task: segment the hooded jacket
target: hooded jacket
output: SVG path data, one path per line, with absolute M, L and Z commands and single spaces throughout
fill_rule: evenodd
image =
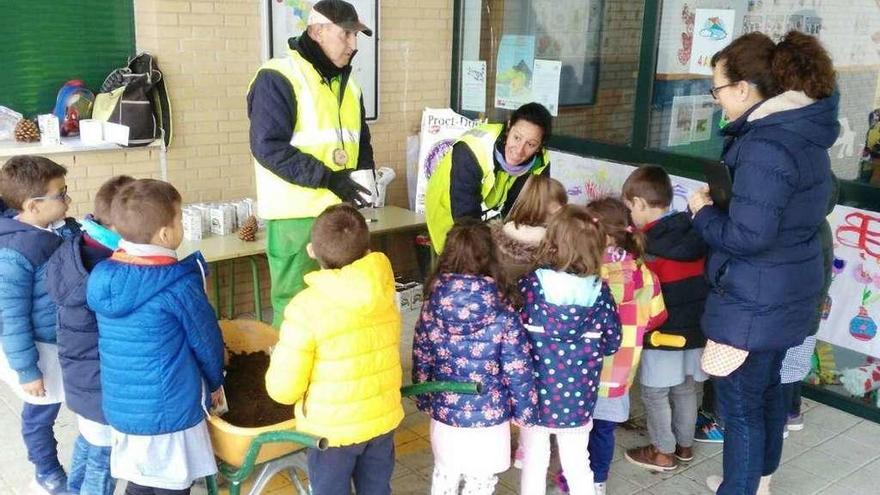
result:
M 694 226 L 711 248 L 705 271 L 711 287 L 703 320 L 703 330 L 711 340 L 749 351 L 782 350 L 800 344 L 815 325 L 815 317 L 825 277 L 819 230 L 825 219 L 833 182 L 828 151 L 839 135 L 838 111 L 839 93 L 815 102 L 799 92 L 790 91 L 758 104 L 723 130 L 729 138 L 723 153 L 723 161 L 730 169 L 733 180 L 733 195 L 728 214 L 712 206 L 701 208 L 694 218 Z
M 99 352 L 104 414 L 108 423 L 118 432 L 136 435 L 158 435 L 185 430 L 205 420 L 207 394 L 222 386 L 223 379 L 223 342 L 216 318 L 205 294 L 201 265 L 206 264 L 200 253 L 195 253 L 178 262 L 158 265 L 142 265 L 111 259 L 98 264 L 92 271 L 87 284 L 86 302 L 95 313 L 99 327 Z
M 308 287 L 293 298 L 285 310 L 279 341 L 272 354 L 265 381 L 269 396 L 281 404 L 293 404 L 298 430 L 328 438 L 329 446 L 342 446 L 364 442 L 395 429 L 404 416 L 401 400 L 402 371 L 400 359 L 400 314 L 396 306 L 394 279 L 390 261 L 383 253 L 371 253 L 339 269 L 324 269 L 306 274 L 304 281 Z
M 686 340 L 684 349 L 700 348 L 705 346 L 706 339 L 701 329 L 701 318 L 703 314 L 708 290 L 704 274 L 705 257 L 708 249 L 700 234 L 693 228 L 688 212 L 671 213 L 644 227 L 646 242 L 646 262 L 651 271 L 655 273 L 659 279 L 668 316 L 666 320 L 657 330 L 667 334 L 683 336 Z M 650 337 L 645 337 L 644 348 L 651 349 L 682 350 L 680 348 L 654 347 L 650 342 Z
M 19 383 L 24 384 L 42 378 L 42 373 L 38 366 L 39 354 L 34 342 L 56 343 L 56 307 L 49 296 L 46 283 L 49 258 L 62 242 L 62 237 L 50 231 L 4 216 L 0 220 L 0 319 L 2 326 L 0 342 L 10 367 L 17 372 Z
M 620 322 L 616 305 L 607 286 L 596 276 L 583 277 L 540 268 L 522 278 L 518 284 L 524 300 L 521 317 L 528 332 L 538 391 L 538 414 L 535 423 L 540 426 L 555 428 L 569 428 L 585 426 L 591 421 L 599 386 L 599 377 L 605 356 L 610 356 L 618 350 L 621 340 Z
M 48 293 L 58 308 L 57 340 L 65 394 L 66 405 L 77 414 L 97 423 L 107 423 L 102 410 L 98 338 L 98 327 L 95 315 L 86 303 L 87 283 L 90 272 L 97 263 L 110 257 L 112 250 L 90 239 L 86 241 L 87 234 L 80 234 L 71 239 L 65 240 L 48 261 Z
M 505 271 L 508 281 L 514 282 L 534 268 L 537 260 L 536 256 L 539 247 L 546 233 L 546 228 L 542 226 L 516 225 L 512 222 L 492 221 L 489 225 L 496 248 L 499 264 Z
M 428 413 L 436 420 L 448 425 L 459 427 L 488 427 L 513 419 L 522 424 L 529 424 L 534 418 L 537 399 L 529 343 L 518 314 L 504 301 L 494 280 L 489 277 L 459 274 L 441 274 L 434 283 L 429 297 L 424 303 L 415 331 L 413 346 L 413 382 L 437 381 L 476 382 L 482 384 L 482 393 L 475 395 L 462 395 L 451 393 L 437 393 L 420 396 L 418 400 L 419 409 Z

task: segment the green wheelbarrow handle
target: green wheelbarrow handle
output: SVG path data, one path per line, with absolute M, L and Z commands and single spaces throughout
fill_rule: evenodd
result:
M 447 392 L 465 394 L 478 394 L 482 393 L 482 384 L 477 382 L 432 381 L 404 386 L 400 389 L 403 396 L 409 396 L 439 392 Z
M 220 464 L 219 471 L 225 478 L 234 483 L 242 482 L 249 477 L 254 467 L 256 459 L 263 445 L 269 443 L 296 443 L 311 448 L 315 448 L 319 450 L 326 450 L 328 446 L 328 439 L 293 430 L 280 430 L 261 433 L 252 441 L 246 453 L 243 464 L 237 468 L 224 463 Z

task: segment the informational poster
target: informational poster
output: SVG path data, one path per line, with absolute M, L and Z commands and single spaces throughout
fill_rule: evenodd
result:
M 668 142 L 668 146 L 677 146 L 687 144 L 691 142 L 691 135 L 693 124 L 694 102 L 694 97 L 690 96 L 674 96 L 672 106 L 672 118 Z
M 552 116 L 558 116 L 558 111 L 560 88 L 560 78 L 562 65 L 561 61 L 536 59 L 534 62 L 534 70 L 532 84 L 532 96 L 531 100 L 542 104 L 548 109 Z
M 514 35 L 503 35 L 501 41 L 497 56 L 496 69 L 495 107 L 505 109 L 515 109 L 532 100 L 531 88 L 534 66 L 535 36 Z
M 419 213 L 425 213 L 425 197 L 429 179 L 445 154 L 450 151 L 456 140 L 465 132 L 480 123 L 459 114 L 448 108 L 425 108 L 422 115 L 417 170 L 418 176 L 416 190 L 415 211 Z
M 710 95 L 705 95 L 701 96 L 692 96 L 693 107 L 693 111 L 690 142 L 696 142 L 711 140 L 713 129 L 713 117 L 716 110 L 718 108 L 713 99 Z
M 347 0 L 355 7 L 361 21 L 373 30 L 373 37 L 368 37 L 363 33 L 358 34 L 358 51 L 352 62 L 352 77 L 362 89 L 365 110 L 367 120 L 376 120 L 379 111 L 378 46 L 380 35 L 378 19 L 379 0 Z M 315 0 L 270 0 L 268 10 L 268 57 L 283 57 L 287 55 L 289 38 L 300 36 L 305 31 L 308 17 Z
M 485 112 L 486 104 L 487 66 L 485 61 L 462 61 L 461 74 L 461 107 L 463 111 Z
M 710 62 L 713 55 L 730 44 L 734 36 L 733 30 L 736 17 L 736 11 L 731 9 L 696 9 L 694 20 L 693 45 L 690 57 L 690 65 L 689 72 L 695 74 L 712 75 L 712 70 Z

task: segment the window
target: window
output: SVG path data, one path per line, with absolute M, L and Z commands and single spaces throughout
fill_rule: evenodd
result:
M 734 38 L 744 33 L 759 31 L 778 41 L 790 30 L 797 30 L 817 36 L 831 55 L 837 71 L 841 102 L 840 113 L 841 135 L 830 152 L 833 170 L 840 179 L 871 181 L 874 167 L 866 165 L 861 171 L 860 158 L 869 124 L 869 114 L 879 106 L 878 77 L 880 73 L 880 3 L 870 0 L 667 0 L 662 3 L 657 57 L 650 115 L 649 147 L 654 149 L 679 154 L 714 159 L 720 156 L 723 139 L 717 131 L 721 115 L 709 93 L 712 76 L 698 73 L 701 57 L 705 63 L 715 50 L 706 51 L 705 39 L 712 36 L 712 24 Z M 880 158 L 878 168 L 874 183 L 880 184 Z
M 454 107 L 472 117 L 483 116 L 492 121 L 504 121 L 511 110 L 528 101 L 541 101 L 555 114 L 554 134 L 611 143 L 628 144 L 631 139 L 644 5 L 638 2 L 618 0 L 462 0 L 458 39 L 460 43 Z M 482 83 L 471 84 L 482 75 Z

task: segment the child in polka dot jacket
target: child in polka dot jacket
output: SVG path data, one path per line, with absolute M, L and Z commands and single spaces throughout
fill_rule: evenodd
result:
M 474 495 L 493 494 L 498 473 L 508 470 L 510 465 L 510 420 L 521 425 L 533 422 L 537 398 L 529 342 L 519 317 L 505 291 L 514 289 L 506 281 L 495 256 L 495 249 L 489 227 L 473 219 L 459 222 L 450 230 L 435 275 L 427 282 L 425 301 L 415 330 L 413 348 L 413 382 L 439 381 L 478 382 L 483 386 L 480 394 L 436 393 L 419 396 L 417 402 L 419 409 L 432 415 L 430 433 L 435 462 L 431 493 L 435 495 L 459 494 L 459 484 L 464 480 L 463 493 Z
M 538 404 L 535 424 L 521 429 L 521 443 L 524 453 L 521 483 L 522 494 L 543 495 L 546 491 L 546 475 L 550 457 L 550 436 L 555 433 L 561 461 L 572 495 L 594 495 L 594 488 L 587 450 L 603 358 L 614 354 L 620 346 L 621 332 L 617 309 L 609 289 L 599 276 L 606 239 L 603 229 L 582 206 L 569 205 L 560 210 L 551 221 L 538 255 L 538 269 L 520 279 L 519 286 L 523 299 L 522 319 L 529 337 L 538 393 Z

